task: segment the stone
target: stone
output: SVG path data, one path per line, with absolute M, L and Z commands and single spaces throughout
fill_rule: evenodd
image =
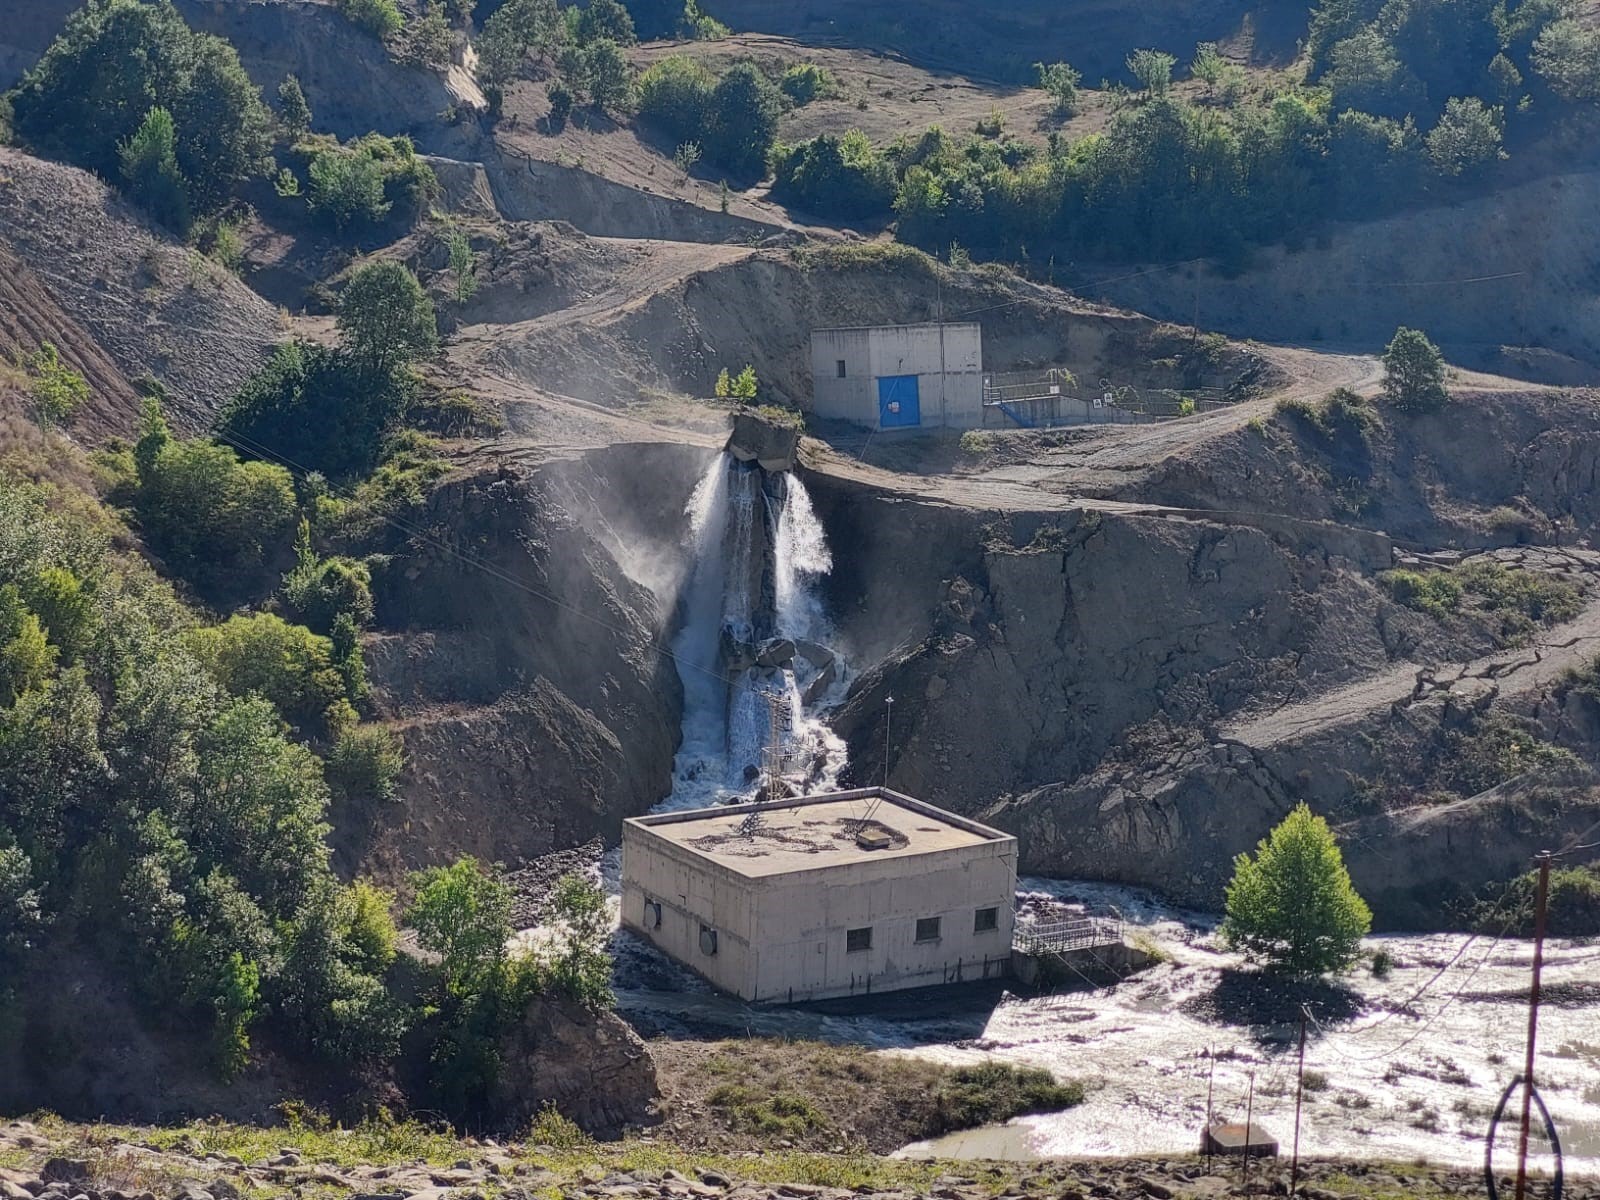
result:
M 724 1189 L 731 1187 L 731 1182 L 726 1175 L 716 1171 L 708 1170 L 700 1172 L 699 1177 L 700 1181 L 707 1186 Z
M 0 1200 L 32 1200 L 32 1193 L 22 1186 L 7 1180 L 0 1180 Z
M 40 1178 L 47 1182 L 65 1181 L 69 1182 L 86 1179 L 89 1174 L 89 1166 L 86 1160 L 58 1157 L 51 1157 L 46 1162 L 40 1172 Z
M 726 445 L 726 451 L 741 463 L 757 462 L 764 471 L 779 472 L 793 469 L 797 463 L 800 432 L 797 428 L 766 419 L 752 412 L 741 412 L 735 416 L 734 428 Z
M 1138 1179 L 1139 1185 L 1145 1194 L 1160 1200 L 1172 1200 L 1176 1193 L 1172 1188 L 1148 1176 L 1143 1176 Z

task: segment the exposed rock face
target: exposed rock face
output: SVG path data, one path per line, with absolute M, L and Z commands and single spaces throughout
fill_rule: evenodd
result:
M 369 648 L 369 669 L 380 710 L 405 736 L 408 763 L 399 801 L 359 820 L 338 821 L 350 861 L 393 871 L 469 853 L 510 864 L 602 836 L 614 841 L 624 817 L 644 812 L 668 791 L 681 714 L 681 685 L 660 640 L 671 613 L 670 578 L 658 579 L 659 593 L 623 569 L 623 538 L 575 484 L 589 469 L 580 462 L 529 474 L 503 469 L 470 476 L 437 491 L 417 524 L 430 534 L 401 543 L 377 583 L 381 634 Z
M 596 1013 L 569 1002 L 535 998 L 520 1024 L 501 1041 L 501 1072 L 490 1101 L 506 1126 L 522 1128 L 548 1103 L 595 1136 L 618 1136 L 625 1127 L 648 1123 L 653 1103 L 659 1095 L 654 1064 L 641 1037 L 612 1012 Z
M 781 425 L 753 413 L 741 412 L 736 417 L 733 431 L 727 444 L 727 451 L 742 463 L 757 462 L 763 471 L 771 473 L 792 470 L 797 460 L 800 432 L 798 428 Z

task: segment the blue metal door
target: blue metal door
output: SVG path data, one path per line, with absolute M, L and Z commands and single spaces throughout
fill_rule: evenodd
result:
M 920 405 L 918 377 L 914 375 L 879 377 L 878 388 L 880 415 L 880 428 L 912 427 L 920 425 Z

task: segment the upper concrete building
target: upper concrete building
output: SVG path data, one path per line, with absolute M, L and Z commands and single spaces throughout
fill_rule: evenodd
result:
M 1001 976 L 1010 969 L 1016 878 L 1016 840 L 1009 835 L 887 789 L 864 789 L 792 800 L 652 815 L 623 823 L 622 923 L 721 989 L 750 1001 L 793 1002 Z
M 978 428 L 984 424 L 983 359 L 981 325 L 974 323 L 925 324 L 824 329 L 812 333 L 813 412 L 819 417 L 843 419 L 880 430 L 926 427 Z

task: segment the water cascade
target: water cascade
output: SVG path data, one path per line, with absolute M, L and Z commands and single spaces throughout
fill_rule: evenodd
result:
M 682 627 L 673 647 L 684 689 L 683 739 L 675 765 L 674 792 L 663 807 L 686 808 L 750 798 L 763 786 L 763 751 L 771 740 L 772 697 L 783 698 L 784 755 L 778 765 L 788 792 L 821 791 L 834 784 L 845 761 L 845 747 L 820 718 L 844 687 L 845 665 L 828 645 L 832 634 L 818 587 L 833 566 L 825 535 L 801 479 L 791 471 L 773 471 L 725 452 L 712 463 L 690 498 L 688 548 L 694 563 L 683 600 Z

